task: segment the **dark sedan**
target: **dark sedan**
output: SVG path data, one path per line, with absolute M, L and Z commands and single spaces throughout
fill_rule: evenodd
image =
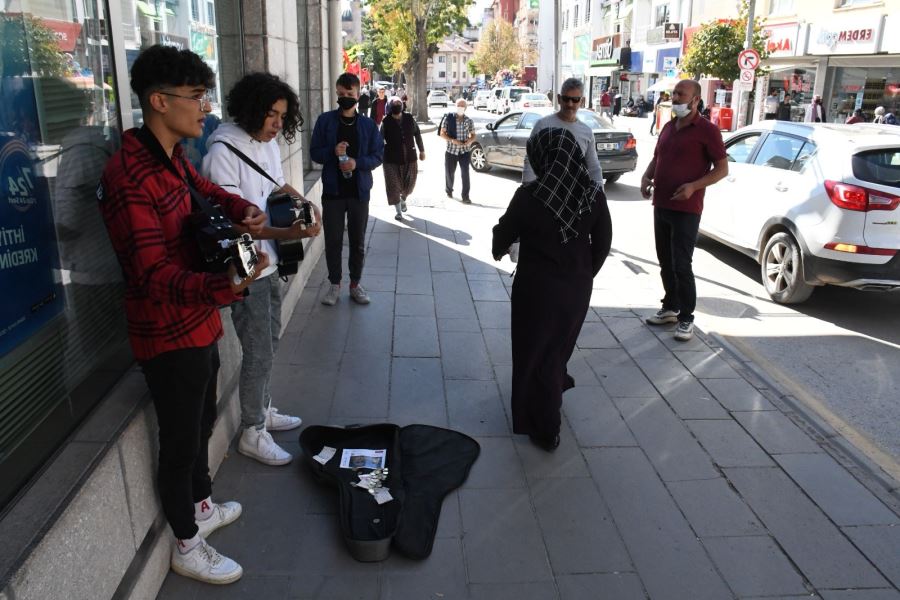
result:
M 526 144 L 533 128 L 539 119 L 554 112 L 549 109 L 536 109 L 512 112 L 476 132 L 476 141 L 472 144 L 471 165 L 477 172 L 484 172 L 496 167 L 523 170 L 526 151 Z M 632 134 L 627 131 L 614 128 L 603 120 L 594 112 L 587 110 L 579 110 L 577 114 L 578 119 L 593 129 L 595 141 L 595 148 L 602 167 L 604 178 L 607 183 L 615 182 L 622 174 L 635 170 L 637 161 L 636 141 Z

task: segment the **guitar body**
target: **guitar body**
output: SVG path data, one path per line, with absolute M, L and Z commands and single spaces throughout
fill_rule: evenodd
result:
M 298 208 L 298 199 L 288 194 L 280 193 L 269 196 L 267 203 L 271 226 L 276 227 L 290 228 L 298 218 L 297 214 Z M 284 277 L 297 273 L 299 264 L 304 258 L 303 239 L 293 240 L 274 240 L 279 255 L 278 272 L 279 276 Z

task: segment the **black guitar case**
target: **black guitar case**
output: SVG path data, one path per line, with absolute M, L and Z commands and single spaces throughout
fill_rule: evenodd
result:
M 351 555 L 358 561 L 369 562 L 384 560 L 388 557 L 391 545 L 406 556 L 415 559 L 424 559 L 431 554 L 444 496 L 463 484 L 480 451 L 478 443 L 470 437 L 455 431 L 426 425 L 411 425 L 401 428 L 393 423 L 341 428 L 311 425 L 300 434 L 300 445 L 305 461 L 318 481 L 336 487 L 338 492 L 340 529 Z M 343 449 L 386 449 L 386 464 L 389 474 L 383 485 L 388 488 L 394 499 L 379 505 L 367 490 L 349 485 L 358 481 L 358 473 L 348 468 L 339 468 Z M 323 465 L 313 459 L 326 446 L 336 449 L 335 455 Z

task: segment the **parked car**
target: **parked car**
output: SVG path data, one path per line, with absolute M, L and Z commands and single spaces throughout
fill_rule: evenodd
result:
M 511 111 L 511 104 L 518 101 L 521 96 L 532 92 L 531 88 L 515 86 L 502 87 L 497 105 L 497 112 L 502 114 Z
M 552 104 L 546 94 L 536 93 L 528 93 L 520 95 L 516 100 L 510 102 L 510 110 L 519 110 L 533 108 L 552 107 Z
M 704 211 L 700 229 L 703 234 L 748 254 L 760 264 L 761 279 L 768 294 L 775 302 L 787 304 L 804 302 L 818 285 L 836 285 L 864 290 L 900 290 L 900 133 L 896 127 L 885 125 L 844 125 L 765 121 L 740 129 L 725 140 L 730 175 L 706 190 Z
M 487 110 L 493 113 L 497 113 L 501 101 L 500 97 L 503 91 L 503 87 L 494 87 L 490 92 L 488 103 Z
M 427 97 L 427 104 L 429 107 L 433 105 L 440 105 L 446 108 L 450 102 L 450 98 L 446 91 L 442 90 L 432 90 Z
M 485 172 L 496 166 L 523 171 L 526 149 L 526 143 L 534 126 L 540 118 L 552 113 L 552 109 L 539 108 L 511 112 L 476 132 L 476 140 L 473 144 L 470 158 L 472 167 L 479 172 Z M 607 183 L 615 182 L 624 173 L 632 171 L 636 168 L 637 159 L 636 142 L 632 134 L 626 130 L 618 129 L 601 120 L 597 114 L 591 111 L 582 109 L 577 112 L 578 119 L 593 129 L 595 140 L 595 148 L 603 170 L 604 178 Z
M 473 101 L 473 105 L 476 110 L 481 109 L 487 109 L 491 95 L 491 90 L 478 90 Z

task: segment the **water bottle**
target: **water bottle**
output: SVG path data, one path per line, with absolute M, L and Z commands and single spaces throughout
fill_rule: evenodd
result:
M 352 171 L 340 171 L 345 179 L 350 179 L 353 175 Z M 344 163 L 348 161 L 349 157 L 345 154 L 338 156 L 339 163 Z

